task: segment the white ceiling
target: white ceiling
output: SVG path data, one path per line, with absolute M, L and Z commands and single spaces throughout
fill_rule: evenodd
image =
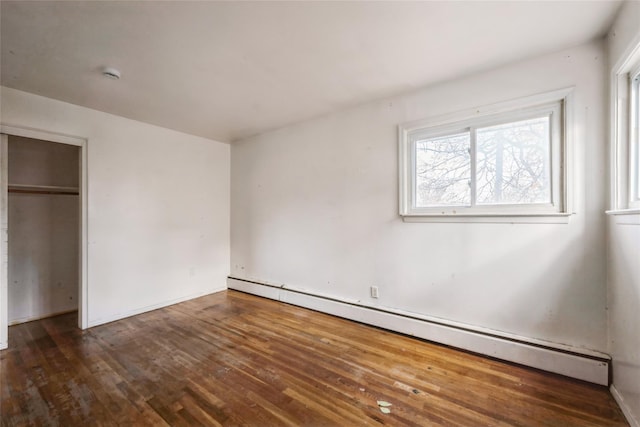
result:
M 403 93 L 441 81 L 488 69 L 516 60 L 566 48 L 604 35 L 621 3 L 617 1 L 529 1 L 507 2 L 478 1 L 382 2 L 153 2 L 37 2 L 1 1 L 1 81 L 2 85 L 224 142 L 232 141 L 370 100 Z M 103 66 L 116 66 L 123 74 L 118 82 L 100 76 Z

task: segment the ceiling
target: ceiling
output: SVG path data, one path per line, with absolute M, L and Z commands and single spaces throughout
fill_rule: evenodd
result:
M 621 4 L 617 1 L 529 1 L 329 2 L 227 2 L 145 1 L 135 2 L 53 1 L 1 1 L 1 85 L 220 141 L 229 142 L 368 101 L 395 95 L 525 58 L 570 47 L 604 36 Z M 123 76 L 116 82 L 100 75 L 104 66 L 118 67 Z

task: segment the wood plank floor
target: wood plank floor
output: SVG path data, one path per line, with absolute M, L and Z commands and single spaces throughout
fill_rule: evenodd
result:
M 606 388 L 473 355 L 304 309 L 233 291 L 226 291 L 83 331 L 76 329 L 76 316 L 71 314 L 10 327 L 10 349 L 0 352 L 1 426 L 44 425 L 141 425 L 358 426 L 362 425 L 417 426 L 617 426 L 628 425 Z M 377 403 L 380 399 L 391 403 L 389 414 L 382 413 Z

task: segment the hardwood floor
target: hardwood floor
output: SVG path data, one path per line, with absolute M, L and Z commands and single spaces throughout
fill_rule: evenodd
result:
M 83 331 L 76 329 L 76 316 L 70 314 L 10 327 L 10 349 L 0 352 L 1 426 L 36 425 L 147 425 L 354 426 L 364 425 L 415 426 L 615 426 L 628 425 L 606 388 L 485 358 L 285 304 L 232 291 L 226 291 Z M 377 401 L 391 402 L 389 414 L 382 413 Z

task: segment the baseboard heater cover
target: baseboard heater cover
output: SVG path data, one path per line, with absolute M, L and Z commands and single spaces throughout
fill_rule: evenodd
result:
M 507 361 L 605 386 L 609 386 L 609 369 L 610 359 L 595 357 L 528 343 L 483 333 L 435 323 L 390 312 L 377 308 L 358 305 L 336 299 L 279 286 L 236 278 L 230 276 L 227 281 L 228 288 L 310 309 L 442 344 Z

